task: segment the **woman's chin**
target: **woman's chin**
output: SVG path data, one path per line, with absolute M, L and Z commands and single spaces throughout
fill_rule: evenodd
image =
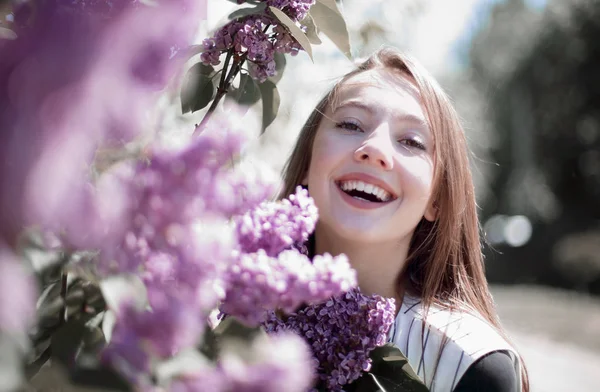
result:
M 336 229 L 337 237 L 348 242 L 365 244 L 381 242 L 383 238 L 389 237 L 390 231 L 382 230 L 381 226 L 364 224 L 367 222 L 347 222 L 344 225 L 342 222 L 338 222 L 338 226 Z

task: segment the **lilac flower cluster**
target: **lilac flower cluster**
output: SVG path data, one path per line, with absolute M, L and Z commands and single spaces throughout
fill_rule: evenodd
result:
M 263 324 L 268 333 L 279 333 L 287 331 L 293 331 L 303 337 L 311 346 L 313 354 L 318 364 L 317 370 L 319 379 L 325 384 L 330 391 L 341 391 L 344 385 L 348 384 L 359 378 L 362 372 L 370 370 L 371 362 L 369 355 L 374 348 L 385 344 L 388 331 L 394 321 L 395 313 L 395 301 L 375 295 L 369 297 L 362 295 L 357 288 L 344 294 L 332 298 L 326 302 L 316 305 L 310 305 L 282 319 L 274 312 L 269 312 L 269 317 Z
M 17 14 L 18 39 L 0 44 L 0 132 L 6 143 L 0 144 L 4 164 L 0 168 L 0 236 L 12 244 L 23 226 L 34 223 L 66 235 L 60 239 L 71 249 L 100 249 L 99 271 L 108 274 L 134 273 L 145 282 L 149 307 L 141 308 L 129 301 L 110 308 L 117 317 L 109 345 L 102 356 L 137 385 L 160 362 L 187 348 L 194 348 L 203 331 L 207 312 L 222 297 L 216 288 L 228 284 L 226 272 L 234 259 L 235 229 L 227 220 L 252 208 L 272 194 L 274 187 L 229 171 L 225 166 L 240 152 L 241 139 L 213 118 L 214 136 L 207 130 L 181 152 L 154 151 L 145 162 L 115 166 L 92 184 L 89 168 L 99 145 L 118 145 L 135 137 L 146 127 L 147 113 L 155 102 L 156 92 L 165 88 L 181 64 L 174 52 L 187 44 L 196 26 L 202 0 L 159 0 L 152 8 L 133 0 L 68 2 L 49 0 L 40 3 L 34 19 L 21 21 Z M 241 379 L 234 361 L 223 361 L 219 375 L 229 378 L 227 390 L 265 390 L 264 381 L 270 390 L 289 390 L 288 379 L 300 391 L 308 387 L 309 354 L 292 364 L 281 358 L 252 364 Z M 26 304 L 15 310 L 11 295 L 0 295 L 0 329 L 25 329 L 33 314 L 33 295 L 24 274 L 10 254 L 0 249 L 0 276 L 7 280 L 0 287 L 17 293 Z M 346 260 L 339 259 L 302 264 L 293 271 L 294 302 L 301 287 L 307 298 L 329 295 L 355 283 L 342 272 L 350 271 Z M 249 20 L 231 42 L 266 74 L 272 72 L 272 51 L 292 50 L 293 43 L 274 45 L 272 37 L 258 29 L 259 22 Z M 296 265 L 294 257 L 284 253 L 277 258 L 281 266 Z M 261 371 L 278 376 L 272 379 L 252 378 Z M 290 307 L 284 293 L 278 304 L 285 308 Z M 298 346 L 289 347 L 302 358 L 302 351 Z M 290 229 L 305 230 L 300 223 Z
M 297 21 L 301 21 L 305 18 L 309 11 L 311 6 L 315 3 L 315 0 L 267 0 L 266 2 L 268 6 L 272 6 L 276 8 L 280 9 L 289 16 L 291 20 Z
M 234 138 L 225 137 L 220 139 L 207 137 L 198 138 L 189 146 L 178 152 L 155 152 L 148 162 L 138 162 L 131 167 L 128 162 L 118 169 L 122 170 L 119 180 L 126 196 L 126 215 L 122 219 L 129 224 L 116 238 L 120 239 L 120 244 L 105 243 L 101 245 L 101 272 L 135 272 L 150 256 L 152 252 L 165 252 L 181 258 L 194 249 L 190 248 L 192 236 L 190 229 L 191 221 L 220 201 L 213 196 L 219 183 L 217 174 L 225 158 L 215 153 L 219 148 L 226 151 L 239 142 Z M 216 210 L 217 215 L 222 211 Z
M 124 170 L 120 180 L 127 196 L 127 219 L 128 225 L 119 237 L 121 244 L 104 243 L 101 247 L 104 272 L 137 272 L 140 266 L 150 262 L 152 254 L 164 252 L 186 267 L 206 271 L 213 269 L 215 259 L 226 260 L 233 241 L 230 235 L 211 235 L 223 220 L 252 208 L 273 193 L 275 184 L 267 180 L 250 176 L 242 177 L 236 172 L 227 169 L 223 166 L 240 151 L 243 139 L 241 130 L 230 129 L 234 126 L 216 117 L 204 134 L 193 140 L 190 145 L 179 151 L 155 151 L 148 162 L 140 162 Z M 199 218 L 203 223 L 201 233 L 194 233 L 193 225 Z M 189 278 L 191 270 L 178 275 L 178 282 Z M 210 237 L 215 241 L 207 241 Z
M 252 253 L 261 249 L 269 256 L 274 256 L 298 243 L 303 243 L 307 241 L 309 235 L 314 231 L 318 215 L 317 209 L 312 198 L 308 195 L 308 191 L 299 186 L 295 193 L 280 202 L 263 202 L 258 207 L 251 210 L 242 216 L 236 219 L 236 230 L 241 250 L 247 253 Z
M 205 368 L 196 373 L 183 375 L 171 383 L 169 390 L 176 392 L 208 391 L 213 392 L 306 392 L 310 387 L 314 376 L 312 372 L 312 361 L 310 350 L 304 341 L 294 334 L 282 334 L 278 336 L 264 337 L 256 340 L 243 356 L 234 349 L 224 350 L 215 368 L 209 369 Z M 245 358 L 252 358 L 252 361 L 243 360 Z
M 11 244 L 24 226 L 35 224 L 66 233 L 71 247 L 88 248 L 94 238 L 100 241 L 117 222 L 106 219 L 103 208 L 106 204 L 99 200 L 90 183 L 88 168 L 93 161 L 97 147 L 102 144 L 129 141 L 141 132 L 147 118 L 147 111 L 156 102 L 157 94 L 179 70 L 182 60 L 172 54 L 172 49 L 187 46 L 197 25 L 198 12 L 206 3 L 202 0 L 158 1 L 156 6 L 150 7 L 133 0 L 95 1 L 70 1 L 49 0 L 41 2 L 15 2 L 16 9 L 12 26 L 18 38 L 14 40 L 4 40 L 0 46 L 0 129 L 3 141 L 0 145 L 0 155 L 5 163 L 0 168 L 0 234 Z
M 285 312 L 292 312 L 302 304 L 324 301 L 331 296 L 345 292 L 356 286 L 356 272 L 351 268 L 347 258 L 343 255 L 332 257 L 331 255 L 317 256 L 313 262 L 307 257 L 296 250 L 289 250 L 282 252 L 276 257 L 270 257 L 261 250 L 251 254 L 240 254 L 236 262 L 231 265 L 227 275 L 227 291 L 226 296 L 220 307 L 222 313 L 233 316 L 240 321 L 251 326 L 257 326 L 266 319 L 268 311 L 278 309 Z
M 106 358 L 121 367 L 124 360 L 132 369 L 126 376 L 137 383 L 137 375 L 148 371 L 152 359 L 166 359 L 183 348 L 193 346 L 201 336 L 208 313 L 222 297 L 217 288 L 225 278 L 236 244 L 234 226 L 226 222 L 232 215 L 256 206 L 275 190 L 273 184 L 256 182 L 257 178 L 250 176 L 245 180 L 224 166 L 232 157 L 239 153 L 242 142 L 241 131 L 231 130 L 232 126 L 216 118 L 210 125 L 218 125 L 217 129 L 210 128 L 183 150 L 155 152 L 149 162 L 138 162 L 121 177 L 123 187 L 127 189 L 128 201 L 127 215 L 122 218 L 128 223 L 119 243 L 106 242 L 101 248 L 99 267 L 107 274 L 124 272 L 138 274 L 146 286 L 148 300 L 151 310 L 142 311 L 127 303 L 117 310 L 117 324 L 115 336 L 107 350 Z M 240 194 L 239 186 L 243 191 L 253 186 L 257 188 L 256 192 Z
M 302 48 L 295 38 L 289 33 L 288 29 L 269 14 L 251 15 L 237 19 L 227 24 L 218 30 L 214 36 L 203 41 L 203 51 L 201 55 L 202 62 L 208 65 L 219 65 L 221 54 L 230 50 L 234 50 L 238 56 L 245 55 L 249 63 L 249 72 L 252 77 L 261 82 L 276 74 L 274 55 L 276 52 L 287 54 L 296 55 Z M 310 8 L 316 0 L 267 0 L 267 5 L 279 8 L 297 23 L 306 17 Z
M 203 331 L 204 325 L 202 318 L 197 312 L 197 306 L 187 298 L 180 298 L 176 296 L 163 296 L 163 301 L 155 301 L 152 305 L 152 310 L 142 309 L 130 302 L 122 303 L 116 314 L 118 321 L 113 329 L 110 343 L 102 353 L 103 360 L 114 365 L 134 384 L 140 384 L 143 376 L 150 373 L 153 362 L 157 360 L 169 358 L 183 348 L 192 347 L 197 343 Z

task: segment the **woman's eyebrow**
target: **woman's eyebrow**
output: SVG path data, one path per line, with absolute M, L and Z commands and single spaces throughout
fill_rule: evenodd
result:
M 334 108 L 333 113 L 345 108 L 352 107 L 367 111 L 370 115 L 374 115 L 377 111 L 375 107 L 361 101 L 353 100 L 348 100 L 342 102 Z M 429 129 L 429 125 L 425 119 L 420 116 L 414 114 L 408 113 L 402 113 L 394 116 L 400 122 L 408 122 L 413 123 L 419 126 L 424 128 Z
M 376 109 L 373 107 L 360 101 L 354 100 L 347 100 L 345 101 L 344 101 L 340 104 L 335 106 L 332 111 L 334 113 L 341 109 L 346 108 L 352 107 L 364 110 L 370 113 L 371 115 L 376 113 Z

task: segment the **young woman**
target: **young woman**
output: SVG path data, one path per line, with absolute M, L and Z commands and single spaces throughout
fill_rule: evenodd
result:
M 341 79 L 316 107 L 301 132 L 292 154 L 285 167 L 283 196 L 291 194 L 297 185 L 306 185 L 319 210 L 320 217 L 315 232 L 308 245 L 312 253 L 346 254 L 358 274 L 359 286 L 364 293 L 396 298 L 398 309 L 397 319 L 390 332 L 390 340 L 402 350 L 415 370 L 429 388 L 435 392 L 484 391 L 498 392 L 529 391 L 527 376 L 522 360 L 507 338 L 499 322 L 485 277 L 474 192 L 465 137 L 457 115 L 448 98 L 433 78 L 412 59 L 392 49 L 382 49 Z

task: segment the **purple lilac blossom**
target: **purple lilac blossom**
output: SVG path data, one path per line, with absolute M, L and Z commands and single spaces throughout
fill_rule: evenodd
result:
M 281 10 L 291 19 L 297 22 L 301 21 L 305 18 L 309 11 L 311 6 L 315 4 L 315 0 L 266 0 L 267 5 L 277 8 Z M 247 2 L 244 0 L 238 0 L 238 3 L 241 4 Z
M 241 253 L 228 270 L 226 279 L 227 289 L 226 295 L 220 307 L 222 313 L 233 316 L 240 321 L 251 326 L 259 325 L 268 316 L 268 311 L 278 309 L 285 312 L 293 312 L 300 304 L 318 302 L 347 291 L 356 286 L 356 272 L 351 267 L 347 259 L 344 255 L 333 257 L 329 255 L 317 256 L 313 262 L 306 256 L 294 249 L 282 252 L 276 257 L 271 257 L 261 250 L 255 253 Z
M 199 391 L 214 392 L 227 392 L 227 388 L 228 384 L 221 373 L 215 368 L 204 368 L 194 373 L 186 374 L 181 375 L 171 382 L 169 386 L 169 392 L 195 392 Z
M 308 195 L 308 191 L 299 186 L 294 194 L 278 202 L 264 202 L 240 217 L 236 218 L 236 229 L 240 248 L 247 253 L 252 253 L 262 249 L 268 256 L 275 256 L 285 249 L 289 249 L 296 243 L 303 243 L 307 241 L 310 234 L 314 231 L 318 215 L 317 209 L 312 198 Z
M 201 58 L 202 62 L 208 65 L 218 65 L 220 54 L 231 49 L 240 55 L 245 55 L 247 60 L 252 64 L 251 71 L 258 67 L 264 71 L 265 77 L 275 75 L 275 64 L 274 57 L 275 49 L 274 44 L 269 35 L 264 30 L 269 24 L 273 23 L 267 15 L 251 15 L 246 17 L 235 20 L 229 23 L 218 30 L 213 37 L 205 39 L 202 44 L 204 49 Z M 258 77 L 258 74 L 251 73 L 251 76 Z
M 359 378 L 363 371 L 369 371 L 371 364 L 369 354 L 374 348 L 385 344 L 388 331 L 395 319 L 395 301 L 375 295 L 366 297 L 357 288 L 346 293 L 332 298 L 324 303 L 308 306 L 282 319 L 272 310 L 264 326 L 268 333 L 280 333 L 284 331 L 292 331 L 303 337 L 311 346 L 313 354 L 318 363 L 317 371 L 319 379 L 332 391 L 342 391 L 344 386 Z
M 293 20 L 297 22 L 301 21 L 305 18 L 309 11 L 311 6 L 315 3 L 315 0 L 267 0 L 267 5 L 280 9 L 285 13 Z
M 178 280 L 199 279 L 198 273 L 214 278 L 224 271 L 214 268 L 223 265 L 225 269 L 234 242 L 226 232 L 219 232 L 219 236 L 211 235 L 220 222 L 255 206 L 271 195 L 276 185 L 270 179 L 254 175 L 248 170 L 242 173 L 223 166 L 240 153 L 243 140 L 241 130 L 233 129 L 233 124 L 227 124 L 215 118 L 208 129 L 186 147 L 177 151 L 156 151 L 151 154 L 150 162 L 137 162 L 132 167 L 126 162 L 119 178 L 128 198 L 128 206 L 123 218 L 127 225 L 118 243 L 105 242 L 100 246 L 101 254 L 100 273 L 135 272 L 149 260 L 150 255 L 157 253 L 168 253 L 180 266 Z M 204 227 L 201 233 L 195 233 L 192 226 L 203 221 L 198 227 Z M 187 268 L 186 272 L 181 272 L 181 268 Z M 190 274 L 193 269 L 196 273 Z
M 131 302 L 124 302 L 116 312 L 116 322 L 109 345 L 102 351 L 102 358 L 118 368 L 121 373 L 132 383 L 139 384 L 145 374 L 150 373 L 153 362 L 169 358 L 178 353 L 181 349 L 194 346 L 199 340 L 204 329 L 204 320 L 197 311 L 197 304 L 193 303 L 193 298 L 181 298 L 174 296 L 163 296 L 161 301 L 155 301 L 151 310 L 139 308 Z
M 132 0 L 70 2 L 48 0 L 35 3 L 35 13 L 31 12 L 29 3 L 24 3 L 15 13 L 14 29 L 18 38 L 12 41 L 4 40 L 0 44 L 0 126 L 3 142 L 0 147 L 3 163 L 0 169 L 0 233 L 12 244 L 23 227 L 32 224 L 41 224 L 55 231 L 63 230 L 74 247 L 89 247 L 94 240 L 101 242 L 106 230 L 119 227 L 119 222 L 112 222 L 95 209 L 98 204 L 88 169 L 98 146 L 104 143 L 121 143 L 139 134 L 144 127 L 147 113 L 157 98 L 157 92 L 163 89 L 179 68 L 181 60 L 173 53 L 179 48 L 186 46 L 192 37 L 205 4 L 203 0 L 160 1 L 151 7 Z
M 276 75 L 277 71 L 276 70 L 276 65 L 274 60 L 265 64 L 249 63 L 248 66 L 249 75 L 254 79 L 261 83 L 265 82 L 269 77 Z
M 219 367 L 229 385 L 228 391 L 253 392 L 277 392 L 281 391 L 294 392 L 304 392 L 311 386 L 314 376 L 314 366 L 308 345 L 300 338 L 292 334 L 281 334 L 283 335 L 266 337 L 255 340 L 250 350 L 252 355 L 252 362 L 248 363 L 241 362 L 240 357 L 225 351 L 219 362 Z
M 207 38 L 202 42 L 203 50 L 200 60 L 207 65 L 219 65 L 221 54 L 233 49 L 238 55 L 245 55 L 248 62 L 248 69 L 251 77 L 262 83 L 269 77 L 276 75 L 276 66 L 274 58 L 275 52 L 290 54 L 294 56 L 303 48 L 286 28 L 270 15 L 266 13 L 247 16 L 234 20 L 217 30 L 213 37 Z M 267 5 L 282 9 L 293 20 L 298 24 L 307 14 L 310 8 L 314 4 L 315 0 L 268 0 Z
M 14 254 L 0 241 L 0 332 L 18 333 L 22 333 L 30 327 L 34 321 L 35 317 L 35 304 L 36 294 L 35 283 L 32 278 L 27 272 L 18 257 Z
M 274 27 L 274 32 L 276 36 L 275 41 L 275 50 L 281 53 L 290 54 L 295 57 L 301 49 L 302 51 L 302 46 L 289 34 L 286 28 L 280 25 Z
M 112 340 L 104 357 L 119 368 L 130 369 L 124 373 L 133 382 L 139 383 L 153 358 L 166 359 L 184 347 L 192 346 L 202 331 L 208 313 L 224 296 L 225 272 L 233 260 L 232 255 L 237 246 L 234 227 L 228 220 L 232 215 L 253 208 L 265 199 L 267 191 L 274 192 L 274 185 L 264 181 L 262 188 L 258 177 L 230 169 L 225 166 L 240 152 L 243 141 L 242 131 L 216 117 L 205 132 L 183 149 L 168 151 L 153 151 L 148 162 L 137 162 L 132 166 L 124 163 L 121 178 L 129 196 L 128 216 L 123 219 L 130 223 L 120 243 L 107 243 L 101 250 L 101 267 L 105 267 L 105 273 L 137 273 L 146 286 L 150 311 L 139 311 L 127 303 L 117 310 L 116 338 Z M 259 190 L 249 191 L 258 185 Z
M 312 384 L 314 376 L 314 362 L 311 357 L 310 349 L 302 339 L 294 334 L 281 334 L 281 335 L 259 338 L 253 342 L 247 353 L 240 355 L 239 350 L 231 349 L 225 349 L 219 359 L 216 367 L 211 369 L 203 368 L 195 374 L 189 374 L 178 377 L 170 386 L 169 390 L 176 392 L 200 391 L 213 392 L 306 392 Z M 251 357 L 251 361 L 243 359 Z

